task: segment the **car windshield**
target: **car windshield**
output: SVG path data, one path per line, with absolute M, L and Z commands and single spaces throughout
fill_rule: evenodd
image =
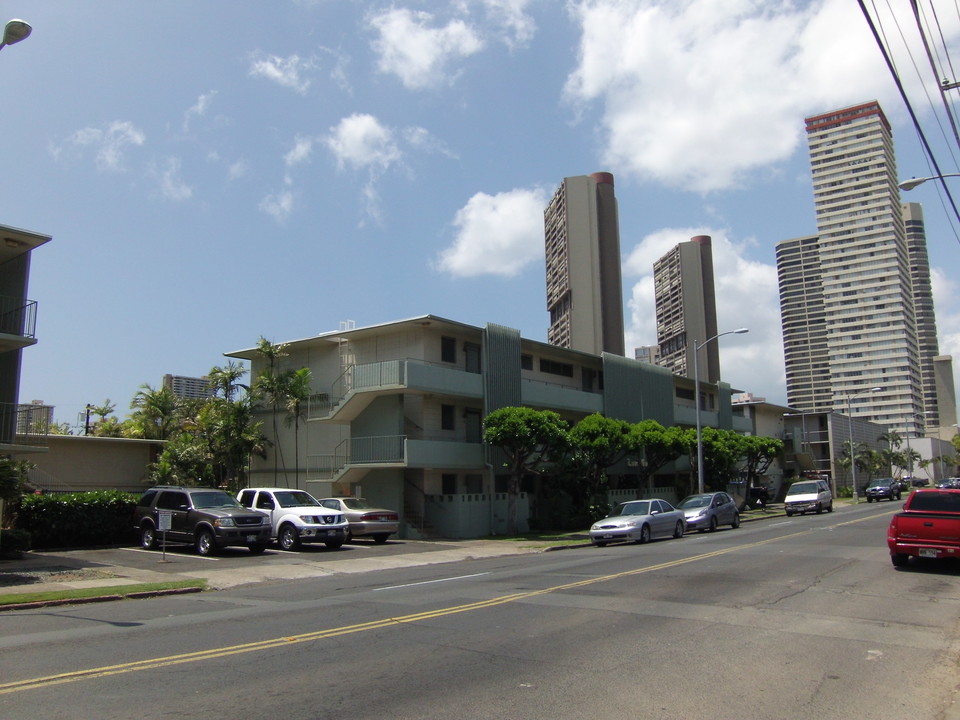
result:
M 374 509 L 372 505 L 371 505 L 361 498 L 343 498 L 342 501 L 347 508 L 351 510 L 359 510 Z
M 787 494 L 790 495 L 817 493 L 818 490 L 816 482 L 802 482 L 798 483 L 794 483 L 790 488 Z
M 301 491 L 284 491 L 275 493 L 276 498 L 279 505 L 284 508 L 289 507 L 318 506 L 321 504 L 315 498 L 308 493 Z
M 880 487 L 885 486 L 890 484 L 891 480 L 883 478 L 876 478 L 871 480 L 868 487 Z
M 708 506 L 712 500 L 712 495 L 708 494 L 702 495 L 693 495 L 685 498 L 677 505 L 678 509 L 683 509 L 698 508 Z
M 627 515 L 648 515 L 650 512 L 650 503 L 645 501 L 623 503 L 617 506 L 611 514 L 611 517 Z
M 195 508 L 204 508 L 227 507 L 233 508 L 242 506 L 236 498 L 223 491 L 212 491 L 208 492 L 191 493 L 193 502 Z

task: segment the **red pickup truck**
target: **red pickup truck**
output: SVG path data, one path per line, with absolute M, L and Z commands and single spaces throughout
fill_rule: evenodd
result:
M 960 558 L 960 489 L 938 489 L 916 489 L 908 498 L 902 511 L 895 514 L 891 519 L 887 535 L 887 541 L 893 565 L 899 567 L 907 564 L 911 556 L 923 558 Z

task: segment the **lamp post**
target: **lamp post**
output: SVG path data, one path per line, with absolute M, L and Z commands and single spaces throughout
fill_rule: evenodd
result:
M 902 190 L 909 191 L 928 181 L 950 177 L 960 177 L 960 173 L 946 173 L 942 174 L 918 178 L 912 178 L 898 183 L 898 187 Z
M 699 367 L 699 351 L 709 343 L 727 334 L 743 334 L 749 332 L 748 328 L 740 328 L 720 333 L 698 344 L 694 338 L 694 359 L 695 381 L 697 462 L 698 484 L 698 491 L 701 495 L 704 491 L 704 472 L 701 414 Z
M 0 49 L 8 45 L 14 44 L 28 37 L 32 31 L 32 27 L 25 21 L 18 19 L 12 19 L 5 24 L 2 40 L 0 40 Z
M 850 452 L 852 479 L 852 495 L 854 503 L 858 503 L 858 491 L 856 477 L 856 461 L 854 449 L 852 417 L 852 399 L 861 394 L 868 392 L 877 392 L 883 389 L 879 387 L 866 388 L 847 396 L 848 422 L 848 431 L 850 446 Z

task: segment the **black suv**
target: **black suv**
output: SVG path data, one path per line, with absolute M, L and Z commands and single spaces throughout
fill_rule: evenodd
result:
M 155 549 L 161 540 L 179 543 L 193 544 L 200 555 L 208 555 L 225 546 L 247 546 L 253 554 L 262 552 L 271 541 L 271 521 L 265 513 L 243 507 L 235 498 L 221 489 L 201 487 L 158 486 L 147 490 L 138 502 L 134 515 L 134 526 L 140 537 L 141 546 L 146 549 Z
M 868 502 L 879 501 L 885 498 L 892 501 L 901 499 L 901 490 L 899 482 L 891 478 L 874 478 L 866 487 L 864 492 Z

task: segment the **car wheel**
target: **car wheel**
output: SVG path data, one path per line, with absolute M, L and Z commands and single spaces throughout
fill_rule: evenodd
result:
M 833 505 L 832 500 L 829 505 L 825 508 L 828 513 L 833 511 Z
M 791 517 L 793 514 L 794 513 L 790 510 L 786 510 L 785 513 L 787 517 Z
M 815 509 L 815 513 L 820 515 L 823 511 L 823 505 L 818 503 Z
M 263 553 L 267 545 L 258 543 L 259 544 L 254 544 L 249 546 L 249 550 L 251 554 L 259 554 Z
M 336 550 L 342 547 L 343 541 L 330 541 L 325 543 L 326 547 L 331 550 Z
M 596 541 L 592 543 L 595 547 L 602 548 L 606 546 L 608 542 L 600 541 Z
M 198 532 L 195 542 L 195 548 L 197 553 L 202 556 L 208 556 L 214 553 L 216 545 L 212 531 L 204 529 Z
M 673 537 L 676 538 L 681 538 L 684 533 L 684 529 L 682 521 L 677 521 L 674 532 Z
M 868 496 L 867 498 L 867 502 L 870 503 L 872 502 L 873 498 Z
M 710 520 L 709 527 L 709 532 L 715 532 L 718 526 L 718 522 L 716 516 L 712 516 Z
M 372 535 L 373 539 L 376 544 L 385 544 L 389 537 L 389 533 L 386 534 L 382 533 Z
M 731 524 L 731 527 L 735 529 L 739 527 L 741 523 L 740 517 L 739 513 L 735 513 L 734 518 Z
M 649 542 L 651 538 L 651 533 L 649 525 L 645 524 L 641 528 L 640 537 L 636 540 L 637 544 L 645 544 Z
M 300 544 L 300 539 L 296 528 L 288 523 L 284 523 L 278 533 L 278 543 L 281 549 L 288 551 L 299 549 Z
M 146 524 L 141 530 L 141 547 L 146 550 L 154 550 L 157 546 L 156 530 L 152 524 Z
M 905 554 L 897 553 L 891 553 L 891 558 L 892 564 L 896 567 L 902 567 L 907 565 L 909 560 L 909 555 Z

